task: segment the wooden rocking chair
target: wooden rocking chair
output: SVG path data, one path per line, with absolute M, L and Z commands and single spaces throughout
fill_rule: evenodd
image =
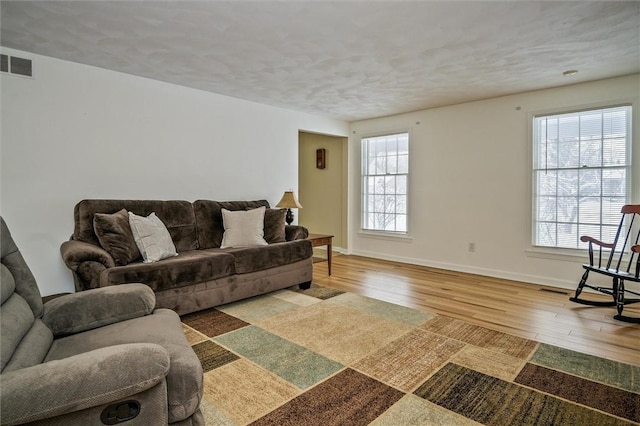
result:
M 598 306 L 616 306 L 618 314 L 613 317 L 617 320 L 634 323 L 640 323 L 640 317 L 632 317 L 621 315 L 625 305 L 633 303 L 640 302 L 640 299 L 628 299 L 624 297 L 626 292 L 640 297 L 640 293 L 625 289 L 625 281 L 640 282 L 640 229 L 637 222 L 635 229 L 633 223 L 640 215 L 640 205 L 626 205 L 621 208 L 622 217 L 613 243 L 605 243 L 588 236 L 582 236 L 581 241 L 589 243 L 589 264 L 582 265 L 585 271 L 575 292 L 575 296 L 570 298 L 570 301 L 587 305 Z M 600 287 L 587 284 L 587 279 L 590 271 L 612 277 L 613 281 L 612 287 Z M 613 297 L 613 301 L 595 301 L 579 298 L 584 286 Z M 597 265 L 594 261 L 594 243 L 597 247 L 598 253 Z

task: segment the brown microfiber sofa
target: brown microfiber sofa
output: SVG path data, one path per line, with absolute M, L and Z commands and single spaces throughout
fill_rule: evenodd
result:
M 143 283 L 152 288 L 156 295 L 157 306 L 173 309 L 181 315 L 296 285 L 306 289 L 312 282 L 312 242 L 307 239 L 308 231 L 302 226 L 285 225 L 283 211 L 269 208 L 267 200 L 221 202 L 210 200 L 185 201 L 133 200 L 110 200 L 88 199 L 79 202 L 74 209 L 74 231 L 70 241 L 64 242 L 61 247 L 62 259 L 72 272 L 77 291 L 128 283 Z M 117 265 L 112 256 L 102 247 L 94 229 L 94 214 L 99 213 L 113 214 L 123 209 L 145 217 L 153 212 L 165 224 L 179 255 L 151 263 L 144 263 L 139 259 L 123 265 Z M 220 249 L 224 231 L 221 209 L 236 211 L 265 207 L 265 236 L 269 245 Z

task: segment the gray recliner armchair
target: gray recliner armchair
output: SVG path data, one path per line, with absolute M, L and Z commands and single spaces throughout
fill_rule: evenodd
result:
M 202 386 L 203 374 L 201 364 L 186 340 L 178 315 L 169 309 L 155 309 L 155 295 L 148 286 L 140 284 L 114 286 L 57 297 L 44 304 L 35 280 L 12 238 L 4 220 L 0 218 L 1 234 L 0 331 L 0 422 L 4 425 L 25 424 L 98 425 L 107 424 L 144 425 L 204 425 L 204 420 L 199 408 L 203 390 Z

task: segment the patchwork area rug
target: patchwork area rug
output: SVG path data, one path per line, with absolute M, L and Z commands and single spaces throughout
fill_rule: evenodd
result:
M 627 425 L 640 423 L 640 367 L 612 361 L 509 335 L 454 319 L 320 286 L 313 285 L 311 289 L 303 291 L 291 288 L 182 317 L 184 330 L 204 368 L 204 396 L 201 408 L 208 425 L 447 425 Z

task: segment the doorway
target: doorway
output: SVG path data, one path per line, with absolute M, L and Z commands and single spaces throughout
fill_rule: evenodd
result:
M 347 160 L 348 138 L 300 131 L 299 136 L 299 168 L 298 197 L 303 208 L 298 210 L 298 222 L 312 233 L 333 235 L 333 246 L 336 251 L 345 251 L 347 247 Z M 324 150 L 324 168 L 317 168 L 317 152 L 320 148 Z

